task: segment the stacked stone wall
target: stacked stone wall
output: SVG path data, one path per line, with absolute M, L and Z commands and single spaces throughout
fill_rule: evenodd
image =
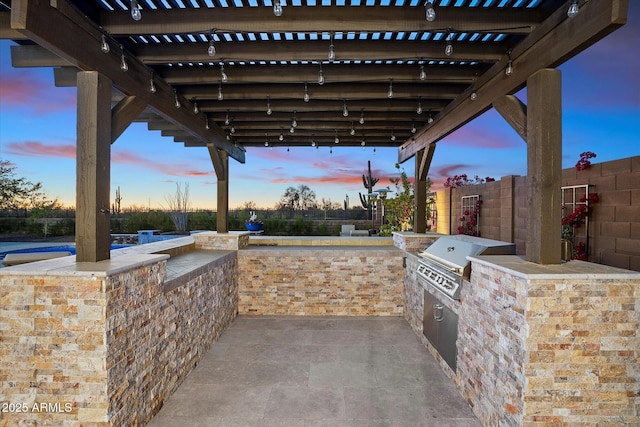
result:
M 403 315 L 403 252 L 395 248 L 326 248 L 318 249 L 291 247 L 281 249 L 275 248 L 247 249 L 238 251 L 239 313 L 254 315 L 350 315 L 354 316 L 377 315 Z
M 234 251 L 212 263 L 208 270 L 166 293 L 162 290 L 166 274 L 166 256 L 147 256 L 148 260 L 142 263 L 126 262 L 114 270 L 114 261 L 103 263 L 112 267 L 110 271 L 99 271 L 103 264 L 74 265 L 40 274 L 27 268 L 5 269 L 0 277 L 0 401 L 14 404 L 11 411 L 0 411 L 0 425 L 130 426 L 145 425 L 174 391 L 237 314 L 237 260 Z M 33 410 L 39 404 L 50 404 L 46 411 Z M 98 271 L 84 271 L 90 266 Z

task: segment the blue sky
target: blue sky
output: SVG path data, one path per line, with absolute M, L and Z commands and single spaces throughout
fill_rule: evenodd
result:
M 637 44 L 640 39 L 640 1 L 630 1 L 629 20 L 625 26 L 559 67 L 563 76 L 563 168 L 572 167 L 584 150 L 597 153 L 594 163 L 640 155 L 640 57 L 637 53 Z M 17 168 L 15 172 L 33 182 L 41 182 L 48 197 L 57 199 L 66 206 L 75 206 L 75 172 L 76 88 L 55 88 L 52 69 L 15 69 L 10 65 L 9 41 L 0 41 L 0 159 L 8 160 Z M 244 165 L 230 160 L 230 204 L 232 208 L 251 200 L 261 207 L 273 207 L 289 186 L 305 184 L 315 191 L 318 199 L 328 199 L 341 204 L 347 195 L 352 206 L 358 204 L 358 192 L 365 192 L 361 179 L 370 159 L 374 177 L 380 178 L 377 188 L 390 186 L 389 178 L 396 177 L 397 148 L 363 148 L 334 147 L 332 155 L 327 148 L 292 147 L 288 153 L 284 148 L 249 147 Z M 157 208 L 167 204 L 166 197 L 175 193 L 175 183 L 188 184 L 193 208 L 216 209 L 216 179 L 207 150 L 203 148 L 186 148 L 137 123 L 131 125 L 112 146 L 111 193 L 120 187 L 123 207 L 134 206 Z M 498 178 L 509 175 L 526 175 L 526 145 L 494 109 L 439 142 L 429 173 L 436 190 L 448 176 L 465 173 L 470 176 Z M 413 177 L 413 158 L 401 166 Z M 524 100 L 527 94 L 523 91 L 517 95 Z

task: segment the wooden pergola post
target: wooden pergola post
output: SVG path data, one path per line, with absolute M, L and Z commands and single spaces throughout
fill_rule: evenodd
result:
M 229 197 L 229 185 L 228 181 L 229 173 L 229 156 L 227 152 L 216 148 L 213 144 L 208 144 L 208 148 L 217 178 L 217 206 L 216 229 L 218 233 L 226 233 L 229 231 L 228 226 Z
M 94 71 L 78 72 L 77 111 L 76 200 L 76 262 L 96 262 L 110 259 L 110 156 L 111 134 L 111 104 L 112 82 L 106 76 Z
M 527 230 L 526 257 L 527 261 L 543 264 L 559 264 L 561 260 L 560 232 L 561 228 L 561 187 L 562 165 L 562 127 L 561 72 L 554 69 L 543 69 L 530 76 L 527 82 L 527 96 L 528 100 L 527 117 L 527 210 Z
M 414 204 L 414 222 L 413 231 L 416 233 L 426 233 L 426 206 L 427 174 L 434 154 L 436 143 L 428 144 L 427 149 L 423 149 L 416 153 L 415 160 Z

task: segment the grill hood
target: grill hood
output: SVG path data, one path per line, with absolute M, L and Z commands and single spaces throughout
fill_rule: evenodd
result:
M 500 241 L 465 235 L 453 235 L 439 238 L 432 244 L 418 254 L 423 258 L 440 266 L 468 280 L 470 275 L 470 263 L 467 259 L 468 256 L 489 255 L 506 255 L 515 254 L 515 244 L 507 242 Z

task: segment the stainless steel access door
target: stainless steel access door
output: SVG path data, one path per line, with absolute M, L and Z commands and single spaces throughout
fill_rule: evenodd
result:
M 445 361 L 455 373 L 456 369 L 457 349 L 456 345 L 458 330 L 458 315 L 443 304 L 434 296 L 425 289 L 424 297 L 423 334 L 434 347 Z

